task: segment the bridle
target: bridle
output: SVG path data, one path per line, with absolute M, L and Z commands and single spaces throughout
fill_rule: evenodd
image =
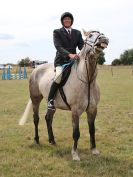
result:
M 89 35 L 84 41 L 84 44 L 87 45 L 88 45 L 93 48 L 95 43 L 96 43 L 97 39 L 101 36 L 103 36 L 103 33 L 101 33 L 98 31 L 91 31 Z M 98 33 L 98 34 L 94 41 L 88 39 L 89 36 L 92 35 L 91 33 Z
M 89 63 L 89 67 L 90 65 L 90 60 L 86 60 L 89 58 L 87 57 L 90 52 L 93 52 L 94 55 L 94 50 L 95 44 L 99 37 L 103 35 L 103 34 L 97 31 L 93 31 L 88 35 L 91 35 L 91 33 L 97 32 L 98 34 L 94 41 L 90 41 L 88 38 L 89 36 L 85 39 L 84 44 L 84 49 L 87 45 L 90 46 L 90 50 L 85 54 L 85 63 L 87 75 L 87 82 L 83 81 L 82 79 L 78 77 L 78 79 L 82 81 L 84 83 L 88 85 L 88 104 L 86 108 L 86 110 L 87 110 L 90 104 L 90 88 L 91 84 L 93 81 L 95 77 L 94 76 L 97 66 L 97 62 L 96 60 L 93 72 L 89 78 L 88 61 Z
M 87 84 L 90 83 L 94 80 L 93 76 L 89 81 L 89 73 L 87 65 L 88 65 L 87 60 L 88 62 L 87 57 L 87 56 L 90 52 L 94 54 L 94 50 L 95 44 L 98 38 L 102 35 L 103 35 L 103 34 L 97 31 L 90 31 L 92 32 L 88 35 L 92 35 L 90 34 L 95 32 L 99 33 L 95 40 L 94 39 L 93 43 L 89 41 L 88 37 L 90 36 L 88 36 L 84 41 L 84 49 L 87 45 L 90 46 L 90 50 L 85 54 L 85 62 L 87 74 L 87 79 L 88 77 L 87 82 L 81 79 L 78 74 L 78 70 L 77 73 L 78 79 L 85 84 L 89 85 Z M 97 61 L 96 61 L 94 72 L 94 74 L 96 69 L 97 63 Z M 90 63 L 90 60 L 89 61 Z

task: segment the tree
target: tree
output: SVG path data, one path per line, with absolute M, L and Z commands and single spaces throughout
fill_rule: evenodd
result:
M 111 64 L 115 66 L 118 65 L 122 64 L 121 63 L 120 59 L 114 59 Z
M 125 50 L 123 54 L 120 55 L 120 60 L 123 65 L 128 65 L 129 64 L 128 61 L 128 50 Z
M 132 65 L 133 63 L 133 49 L 129 49 L 128 52 L 128 60 L 130 65 Z
M 126 50 L 121 54 L 119 59 L 115 59 L 112 61 L 112 65 L 121 65 L 119 64 L 126 65 L 133 65 L 133 49 L 130 49 Z
M 125 50 L 123 53 L 123 54 L 120 55 L 120 60 L 123 65 L 132 65 L 133 63 L 133 49 L 127 49 L 129 50 Z
M 18 63 L 18 65 L 22 67 L 27 66 L 29 66 L 31 62 L 29 57 L 25 57 L 27 58 L 21 59 Z
M 105 55 L 103 51 L 98 58 L 98 64 L 103 65 L 105 61 L 105 59 L 104 55 Z

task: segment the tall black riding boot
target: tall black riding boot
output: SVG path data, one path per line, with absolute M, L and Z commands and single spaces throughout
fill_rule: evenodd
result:
M 55 82 L 53 82 L 51 86 L 50 91 L 48 97 L 48 109 L 55 110 L 54 101 L 54 99 L 56 95 L 57 91 L 59 87 L 59 86 L 60 85 Z

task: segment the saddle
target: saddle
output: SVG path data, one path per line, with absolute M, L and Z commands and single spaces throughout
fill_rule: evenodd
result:
M 61 81 L 59 87 L 59 91 L 62 98 L 65 103 L 69 109 L 70 111 L 71 109 L 71 108 L 67 101 L 67 99 L 63 89 L 63 87 L 67 81 L 71 72 L 71 68 L 74 62 L 73 61 L 69 63 L 64 65 L 63 67 L 63 71 Z

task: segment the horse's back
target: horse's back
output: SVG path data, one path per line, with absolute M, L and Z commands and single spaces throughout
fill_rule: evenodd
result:
M 49 64 L 48 63 L 40 65 L 32 71 L 30 78 L 31 79 L 34 81 L 38 81 L 44 76 L 42 75 L 46 75 L 44 74 L 48 72 L 53 72 L 54 70 L 54 65 L 53 64 Z
M 43 64 L 34 69 L 32 73 L 31 74 L 29 81 L 30 96 L 31 95 L 36 95 L 34 96 L 42 95 L 43 97 L 47 97 L 48 95 L 48 91 L 50 86 L 52 82 L 52 78 L 54 78 L 54 65 L 52 64 L 50 64 L 46 63 L 48 64 Z

